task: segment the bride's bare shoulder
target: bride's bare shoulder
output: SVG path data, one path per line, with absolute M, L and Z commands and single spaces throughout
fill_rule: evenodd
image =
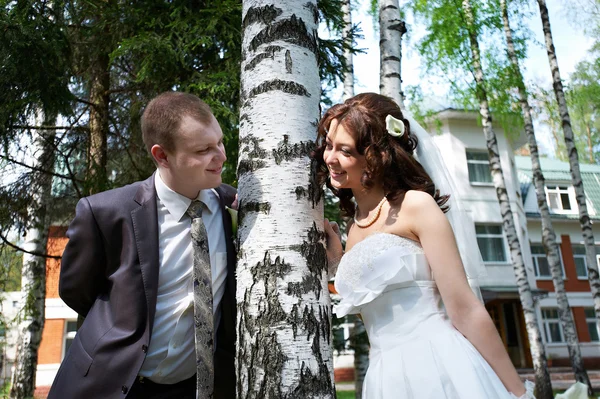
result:
M 438 206 L 434 198 L 429 194 L 423 191 L 415 190 L 410 190 L 405 193 L 394 200 L 390 202 L 390 208 L 398 212 L 402 210 L 403 211 L 409 211 L 412 213 L 416 210 L 422 211 L 430 208 L 431 207 L 438 207 Z

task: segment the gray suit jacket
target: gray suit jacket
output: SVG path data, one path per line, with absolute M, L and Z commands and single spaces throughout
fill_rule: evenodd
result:
M 159 269 L 157 210 L 154 175 L 144 181 L 81 199 L 77 205 L 76 215 L 67 232 L 69 240 L 62 257 L 59 292 L 65 303 L 85 319 L 60 367 L 49 394 L 48 399 L 125 399 L 141 367 L 151 338 L 156 304 Z M 228 253 L 228 272 L 225 292 L 221 304 L 221 321 L 218 327 L 215 360 L 215 399 L 235 399 L 235 372 L 234 365 L 236 316 L 235 281 L 235 255 L 230 214 L 223 209 L 234 201 L 235 189 L 225 184 L 216 189 L 220 197 Z

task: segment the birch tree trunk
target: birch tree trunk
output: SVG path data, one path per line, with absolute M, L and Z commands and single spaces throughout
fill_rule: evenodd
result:
M 344 57 L 346 69 L 344 72 L 343 93 L 343 101 L 354 96 L 354 83 L 353 60 L 353 55 L 349 48 L 353 46 L 351 34 L 352 26 L 351 7 L 350 0 L 342 0 L 342 7 L 344 22 L 342 33 L 343 40 L 347 47 L 344 50 Z
M 313 150 L 319 113 L 320 85 L 317 61 L 317 1 L 273 0 L 243 0 L 243 29 L 240 128 L 240 152 L 238 166 L 240 213 L 237 277 L 238 333 L 236 365 L 238 398 L 335 398 L 331 341 L 331 309 L 327 283 L 326 256 L 324 243 L 322 191 L 311 178 L 311 164 L 309 153 Z
M 461 0 L 466 19 L 472 56 L 471 60 L 476 81 L 476 94 L 479 102 L 484 134 L 485 134 L 493 181 L 500 206 L 504 230 L 509 244 L 511 257 L 517 285 L 526 323 L 526 328 L 530 341 L 530 346 L 536 378 L 537 399 L 551 399 L 553 395 L 551 387 L 551 382 L 547 367 L 547 361 L 535 310 L 534 300 L 528 280 L 525 266 L 506 187 L 499 154 L 497 139 L 492 127 L 492 118 L 490 113 L 480 55 L 479 45 L 474 25 L 474 18 L 469 0 Z
M 549 15 L 545 0 L 538 0 L 549 63 L 553 79 L 553 87 L 558 105 L 571 172 L 572 183 L 574 187 L 579 211 L 579 218 L 586 251 L 586 260 L 589 281 L 594 302 L 597 323 L 600 323 L 600 282 L 591 222 L 587 209 L 586 199 L 579 166 L 578 153 L 576 148 L 569 114 L 552 37 Z M 578 346 L 576 351 L 569 350 L 575 373 L 576 379 L 588 385 L 591 393 L 591 385 L 582 363 Z
M 507 50 L 515 75 L 516 73 L 521 108 L 524 120 L 524 127 L 527 135 L 532 165 L 533 177 L 537 201 L 541 216 L 542 228 L 542 239 L 554 280 L 555 274 L 557 277 L 555 285 L 558 294 L 558 287 L 562 287 L 562 295 L 566 295 L 564 291 L 564 286 L 561 273 L 561 264 L 558 245 L 556 241 L 556 236 L 552 224 L 549 210 L 546 199 L 545 188 L 545 180 L 541 168 L 538 148 L 533 125 L 531 109 L 528 100 L 528 96 L 513 41 L 508 13 L 507 0 L 500 0 L 505 35 L 507 42 Z M 542 397 L 552 397 L 552 389 L 550 383 L 545 355 L 543 359 L 534 359 L 534 363 L 540 363 L 546 373 L 538 375 L 538 368 L 535 369 L 538 395 Z M 540 341 L 537 345 L 543 348 L 543 344 Z
M 17 344 L 16 357 L 12 377 L 10 395 L 10 399 L 23 399 L 32 397 L 35 389 L 36 374 L 38 359 L 38 351 L 41 340 L 45 317 L 46 273 L 46 257 L 23 253 L 22 290 L 26 296 L 19 327 L 21 331 Z M 48 173 L 36 172 L 34 181 L 35 187 L 34 199 L 30 209 L 32 219 L 31 228 L 27 231 L 23 248 L 27 251 L 35 253 L 46 253 L 49 223 L 47 215 L 47 201 L 51 195 L 52 175 Z M 55 130 L 40 131 L 40 135 L 35 142 L 37 162 L 39 170 L 52 171 L 55 159 Z M 55 124 L 47 122 L 46 126 Z
M 379 0 L 380 47 L 380 94 L 390 97 L 404 110 L 404 97 L 401 86 L 402 81 L 401 76 L 401 55 L 402 49 L 401 47 L 402 35 L 407 32 L 405 22 L 401 19 L 399 5 L 399 0 Z

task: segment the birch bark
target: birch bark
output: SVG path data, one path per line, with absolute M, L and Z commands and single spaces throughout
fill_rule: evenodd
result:
M 390 97 L 404 110 L 404 97 L 401 86 L 402 81 L 401 75 L 402 35 L 407 32 L 405 23 L 401 18 L 399 4 L 399 0 L 379 0 L 380 45 L 380 94 Z
M 32 398 L 35 388 L 36 374 L 38 359 L 38 351 L 41 340 L 45 317 L 46 273 L 46 257 L 23 253 L 22 290 L 25 295 L 24 307 L 19 325 L 20 333 L 17 344 L 16 357 L 11 382 L 10 399 L 16 399 Z M 47 201 L 51 194 L 52 175 L 41 171 L 52 171 L 55 159 L 55 130 L 41 131 L 35 142 L 36 153 L 35 154 L 37 166 L 41 172 L 36 172 L 33 200 L 29 210 L 32 216 L 31 228 L 27 231 L 23 248 L 28 252 L 42 254 L 46 253 L 49 223 L 47 215 Z M 44 123 L 49 126 L 54 123 Z
M 236 361 L 238 398 L 335 398 L 331 341 L 331 309 L 327 283 L 326 257 L 324 244 L 322 191 L 311 178 L 312 167 L 309 154 L 313 148 L 319 114 L 320 83 L 317 61 L 317 0 L 299 2 L 292 0 L 269 1 L 243 0 L 243 29 L 240 128 L 240 152 L 238 166 L 238 182 L 240 206 L 239 243 L 237 274 L 238 336 Z

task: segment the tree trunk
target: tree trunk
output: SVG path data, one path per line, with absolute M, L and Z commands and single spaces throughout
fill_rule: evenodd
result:
M 88 196 L 108 189 L 107 170 L 107 140 L 109 132 L 109 97 L 108 93 L 110 88 L 109 57 L 108 52 L 97 55 L 96 61 L 92 66 L 90 80 L 90 98 L 89 100 L 91 104 L 89 118 L 89 137 L 87 161 L 88 172 L 86 182 Z
M 570 167 L 573 187 L 574 185 L 579 212 L 579 218 L 586 251 L 586 259 L 589 281 L 594 302 L 594 306 L 598 323 L 600 323 L 600 282 L 598 268 L 596 261 L 596 252 L 590 217 L 588 213 L 584 189 L 580 172 L 578 156 L 569 114 L 554 46 L 548 11 L 545 0 L 538 0 L 549 63 L 553 79 L 553 86 L 559 110 Z M 578 346 L 572 350 L 570 345 L 569 350 L 576 380 L 588 385 L 590 396 L 592 391 L 591 385 L 583 364 Z M 570 311 L 569 315 L 572 320 Z
M 21 332 L 18 340 L 10 394 L 10 399 L 23 399 L 33 397 L 38 359 L 38 351 L 41 340 L 45 317 L 46 273 L 46 258 L 42 256 L 35 256 L 24 252 L 23 256 L 22 289 L 26 296 L 19 326 Z M 23 248 L 28 251 L 42 254 L 46 253 L 49 223 L 47 212 L 48 201 L 51 195 L 52 175 L 48 173 L 36 172 L 33 182 L 37 185 L 32 189 L 36 190 L 30 210 L 32 223 L 30 228 L 27 232 Z M 53 171 L 54 167 L 55 155 L 55 130 L 41 131 L 35 143 L 37 151 L 36 157 L 39 170 Z M 52 121 L 47 120 L 45 125 L 53 125 Z
M 470 43 L 472 54 L 472 63 L 475 74 L 476 84 L 476 94 L 479 102 L 484 134 L 485 134 L 493 181 L 500 206 L 504 229 L 509 245 L 517 285 L 526 323 L 526 327 L 530 340 L 530 346 L 536 377 L 537 399 L 549 399 L 553 398 L 550 378 L 547 367 L 544 347 L 542 341 L 536 314 L 533 296 L 529 285 L 525 266 L 506 187 L 499 154 L 497 139 L 492 127 L 492 119 L 485 89 L 484 75 L 481 64 L 478 40 L 474 28 L 474 21 L 469 0 L 463 0 L 462 3 L 468 27 Z
M 343 40 L 346 46 L 343 53 L 346 69 L 344 73 L 343 100 L 347 99 L 354 96 L 354 83 L 353 60 L 353 55 L 350 49 L 353 45 L 351 36 L 352 24 L 351 9 L 350 0 L 343 0 L 342 7 L 344 21 L 344 25 L 342 31 Z
M 331 306 L 327 283 L 327 263 L 324 243 L 322 191 L 311 178 L 311 162 L 308 154 L 313 150 L 319 111 L 320 87 L 317 59 L 317 34 L 318 12 L 315 0 L 297 2 L 244 0 L 240 124 L 240 152 L 238 166 L 240 213 L 237 277 L 238 333 L 236 365 L 238 398 L 335 398 L 331 341 Z
M 399 0 L 379 0 L 380 47 L 380 94 L 390 97 L 402 108 L 404 108 L 404 96 L 401 87 L 401 45 L 402 35 L 407 32 L 404 20 L 400 20 Z
M 589 160 L 591 164 L 595 163 L 594 151 L 593 150 L 594 145 L 592 139 L 592 134 L 590 125 L 591 121 L 592 120 L 584 121 L 586 129 L 587 145 L 587 147 L 589 155 Z
M 517 78 L 518 89 L 524 122 L 525 131 L 527 135 L 532 165 L 534 183 L 538 205 L 541 214 L 543 242 L 554 279 L 555 273 L 560 283 L 554 287 L 562 286 L 564 295 L 564 287 L 561 274 L 561 263 L 555 233 L 553 229 L 545 193 L 545 180 L 541 168 L 537 143 L 534 130 L 530 105 L 529 105 L 527 92 L 516 53 L 509 21 L 507 0 L 501 0 L 501 6 L 508 54 Z M 534 359 L 534 365 L 540 365 L 535 368 L 537 394 L 539 398 L 552 398 L 553 394 L 543 345 L 541 341 L 535 343 L 537 348 L 541 348 L 542 352 L 535 353 L 539 357 Z M 538 332 L 537 339 L 541 338 Z

